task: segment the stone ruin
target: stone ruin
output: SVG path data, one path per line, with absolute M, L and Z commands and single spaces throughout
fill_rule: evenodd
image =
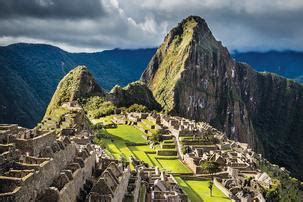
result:
M 58 201 L 62 202 L 85 201 L 89 202 L 102 201 L 111 201 L 115 202 L 128 201 L 138 201 L 141 195 L 145 196 L 146 201 L 160 201 L 157 199 L 163 199 L 171 201 L 180 201 L 179 198 L 186 198 L 182 190 L 176 187 L 176 183 L 172 182 L 168 176 L 163 177 L 159 170 L 149 170 L 149 168 L 132 170 L 122 162 L 104 157 L 102 149 L 96 145 L 92 145 L 89 138 L 87 141 L 79 141 L 83 136 L 92 137 L 86 130 L 78 131 L 72 128 L 63 129 L 60 136 L 56 135 L 53 131 L 43 131 L 35 129 L 28 129 L 20 127 L 17 125 L 0 125 L 0 192 L 0 201 L 14 202 L 35 201 Z
M 1 186 L 0 191 L 0 201 L 43 201 L 46 199 L 52 201 L 76 201 L 87 180 L 90 180 L 96 165 L 96 158 L 95 151 L 88 145 L 82 145 L 82 148 L 68 138 L 63 136 L 57 137 L 54 131 L 42 131 L 34 129 L 27 129 L 14 125 L 0 125 L 0 137 L 1 141 L 0 148 L 0 182 Z
M 216 186 L 228 197 L 238 201 L 265 201 L 261 189 L 270 187 L 272 182 L 270 177 L 266 173 L 262 173 L 257 167 L 257 162 L 260 157 L 248 147 L 248 144 L 237 142 L 227 139 L 225 135 L 208 124 L 203 122 L 197 122 L 180 117 L 176 117 L 153 113 L 150 114 L 146 117 L 141 118 L 139 113 L 129 114 L 127 118 L 139 123 L 143 119 L 147 119 L 154 123 L 156 127 L 165 131 L 170 137 L 172 144 L 177 145 L 177 154 L 182 161 L 192 170 L 194 174 L 198 174 L 202 176 L 209 176 L 208 172 L 202 169 L 201 164 L 205 161 L 209 161 L 216 162 L 219 166 L 219 171 L 213 174 L 215 178 Z M 176 194 L 172 193 L 165 194 L 165 184 L 158 179 L 155 184 L 149 186 L 154 188 L 151 195 L 151 199 L 168 201 L 168 197 L 177 200 Z M 171 146 L 169 143 L 163 144 L 165 148 Z M 137 128 L 140 127 L 135 124 Z
M 133 170 L 118 160 L 109 159 L 101 147 L 92 143 L 94 135 L 88 127 L 64 127 L 56 122 L 55 130 L 46 130 L 42 127 L 31 129 L 22 128 L 15 124 L 0 124 L 0 201 L 85 201 L 89 202 L 100 201 L 136 201 L 140 200 L 153 202 L 160 201 L 188 201 L 187 196 L 179 186 L 173 176 L 160 170 L 156 167 L 147 167 L 148 165 L 138 162 Z M 140 129 L 138 124 L 142 119 L 147 119 L 154 123 L 151 129 L 157 129 L 167 134 L 163 136 L 169 140 L 160 147 L 163 149 L 168 148 L 172 149 L 178 147 L 174 151 L 179 158 L 189 166 L 195 174 L 203 176 L 210 175 L 202 170 L 200 164 L 205 161 L 213 161 L 219 165 L 220 170 L 213 174 L 215 185 L 227 196 L 236 201 L 265 201 L 259 190 L 270 186 L 272 182 L 269 176 L 257 169 L 256 162 L 261 157 L 252 151 L 246 144 L 228 140 L 224 135 L 204 122 L 197 122 L 178 117 L 174 117 L 152 113 L 128 113 L 123 121 L 129 122 Z M 67 108 L 78 108 L 73 105 L 68 105 Z

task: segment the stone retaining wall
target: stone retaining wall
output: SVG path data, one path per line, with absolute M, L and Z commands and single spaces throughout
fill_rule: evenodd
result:
M 9 192 L 0 194 L 0 201 L 12 201 L 19 202 L 35 200 L 38 194 L 42 192 L 45 189 L 49 187 L 54 179 L 59 175 L 61 170 L 70 162 L 73 160 L 76 154 L 76 148 L 74 144 L 69 144 L 62 150 L 60 150 L 53 154 L 53 157 L 48 160 L 44 159 L 44 160 L 41 164 L 37 164 L 17 163 L 14 167 L 19 170 L 28 169 L 32 169 L 36 170 L 31 175 L 26 178 L 7 178 L 8 182 L 16 181 L 15 185 L 16 189 Z M 19 189 L 18 186 L 22 186 Z
M 159 150 L 161 149 L 157 150 L 157 155 L 162 156 L 177 156 L 177 150 Z
M 41 150 L 45 148 L 46 146 L 50 146 L 55 140 L 56 142 L 56 135 L 54 131 L 52 131 L 30 139 L 25 139 L 17 138 L 13 141 L 15 144 L 17 149 L 19 149 L 23 152 L 25 153 L 27 152 L 32 156 L 39 156 Z
M 92 172 L 95 167 L 96 160 L 95 155 L 95 153 L 92 153 L 84 162 L 84 167 L 77 170 L 73 173 L 73 180 L 70 181 L 60 190 L 59 195 L 59 202 L 76 201 L 78 195 L 81 189 L 85 183 L 87 179 L 90 179 L 93 173 Z
M 232 193 L 227 189 L 218 181 L 216 180 L 218 179 L 214 178 L 214 185 L 223 193 L 224 193 L 229 199 L 231 195 L 232 197 Z

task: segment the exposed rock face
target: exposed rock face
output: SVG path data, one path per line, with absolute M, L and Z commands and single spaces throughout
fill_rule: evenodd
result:
M 262 153 L 273 162 L 286 167 L 297 177 L 302 179 L 303 171 L 303 87 L 296 83 L 272 74 L 263 74 L 255 72 L 249 65 L 236 62 L 230 55 L 228 51 L 220 42 L 215 39 L 204 20 L 199 17 L 191 16 L 184 20 L 166 36 L 164 41 L 155 54 L 141 78 L 152 91 L 156 99 L 168 113 L 211 123 L 215 127 L 222 130 L 231 138 L 241 142 L 247 142 L 256 150 Z
M 125 87 L 115 86 L 107 96 L 107 100 L 111 101 L 113 104 L 119 107 L 128 107 L 133 104 L 140 104 L 146 106 L 148 109 L 153 110 L 153 109 L 158 110 L 161 108 L 160 104 L 156 101 L 152 93 L 148 87 L 143 82 L 137 81 L 138 82 L 133 82 L 129 84 Z
M 51 100 L 50 104 L 49 104 L 45 115 L 47 115 L 51 114 L 52 110 L 60 106 L 65 102 L 68 102 L 75 101 L 78 99 L 83 98 L 94 95 L 103 96 L 105 96 L 105 94 L 101 88 L 98 85 L 91 74 L 85 66 L 78 66 L 68 73 L 60 82 Z

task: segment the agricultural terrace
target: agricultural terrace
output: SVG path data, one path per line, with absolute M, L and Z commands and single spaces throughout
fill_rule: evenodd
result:
M 175 177 L 178 183 L 181 187 L 186 193 L 192 201 L 199 202 L 199 201 L 208 202 L 230 202 L 231 200 L 227 197 L 214 185 L 213 184 L 212 196 L 210 196 L 210 191 L 208 187 L 209 183 L 209 180 L 185 180 L 179 177 Z
M 188 167 L 179 160 L 176 152 L 171 156 L 167 156 L 166 153 L 171 151 L 175 151 L 175 149 L 161 149 L 159 145 L 152 148 L 150 147 L 148 142 L 145 138 L 146 134 L 145 134 L 134 126 L 128 125 L 122 125 L 118 125 L 114 128 L 98 129 L 98 136 L 96 140 L 101 146 L 106 147 L 107 153 L 110 157 L 111 156 L 116 159 L 120 159 L 123 158 L 128 161 L 130 156 L 132 156 L 139 160 L 143 161 L 150 166 L 156 166 L 169 172 L 173 173 L 188 174 L 192 172 Z M 94 121 L 94 123 L 102 122 L 107 124 L 111 124 L 110 120 L 112 116 L 110 117 L 105 117 Z M 160 152 L 157 154 L 158 149 Z

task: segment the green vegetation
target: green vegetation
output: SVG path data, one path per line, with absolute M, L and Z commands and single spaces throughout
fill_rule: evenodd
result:
M 279 193 L 279 189 L 281 189 L 281 185 L 280 180 L 274 179 L 272 184 L 269 188 L 264 190 L 263 192 L 263 196 L 265 196 L 266 201 L 272 202 L 276 201 L 280 201 L 281 199 L 281 197 Z
M 148 145 L 144 145 L 142 146 L 129 146 L 129 148 L 132 152 L 136 158 L 141 160 L 148 164 L 150 166 L 154 166 L 154 164 L 150 157 L 149 156 L 147 152 L 154 152 L 153 148 L 152 150 Z
M 162 134 L 158 133 L 153 134 L 150 138 L 150 140 L 156 143 L 157 143 L 161 142 L 163 138 L 162 139 Z
M 193 37 L 193 30 L 197 23 L 194 19 L 186 21 L 183 25 L 173 29 L 171 34 L 165 38 L 165 42 L 161 45 L 156 54 L 155 57 L 159 59 L 158 64 L 159 62 L 159 67 L 154 75 L 152 79 L 148 84 L 152 91 L 155 96 L 156 100 L 163 106 L 165 111 L 171 111 L 173 108 L 174 100 L 172 92 L 174 88 L 184 69 L 184 65 L 188 57 L 189 47 Z M 169 45 L 167 48 L 167 43 Z
M 48 106 L 46 111 L 45 116 L 47 116 L 51 115 L 54 110 L 62 105 L 64 102 L 75 101 L 83 97 L 89 96 L 92 95 L 102 95 L 103 93 L 99 87 L 94 80 L 92 76 L 88 71 L 86 67 L 82 66 L 78 66 L 68 73 L 60 82 Z M 89 87 L 85 85 L 90 85 Z
M 94 124 L 102 123 L 104 125 L 108 125 L 113 124 L 112 120 L 113 116 L 104 116 L 106 117 L 102 117 L 95 119 L 91 119 L 91 122 Z
M 116 139 L 118 140 L 122 140 L 126 143 L 130 143 L 137 144 L 147 143 L 147 142 L 143 137 L 143 133 L 135 127 L 127 125 L 118 125 L 117 128 L 107 129 L 107 132 L 113 136 L 115 140 Z
M 209 185 L 209 181 L 207 180 L 184 180 L 180 177 L 176 177 L 176 179 L 181 188 L 184 190 L 191 200 L 192 201 L 199 202 L 230 202 L 231 200 L 227 197 L 215 186 L 213 186 L 212 191 L 212 196 L 210 196 Z
M 267 173 L 272 179 L 273 183 L 271 187 L 268 188 L 270 189 L 265 189 L 263 190 L 263 194 L 269 202 L 270 201 L 275 201 L 277 200 L 285 202 L 288 201 L 300 201 L 300 199 L 302 199 L 303 194 L 301 190 L 302 185 L 301 185 L 300 181 L 295 178 L 291 177 L 286 171 L 282 171 L 278 166 L 274 165 L 267 161 L 263 161 L 258 163 L 260 164 L 258 165 L 262 171 Z
M 51 114 L 53 110 L 62 105 L 62 103 L 67 102 L 72 100 L 72 97 L 79 88 L 80 84 L 80 77 L 83 72 L 85 69 L 81 67 L 78 67 L 68 73 L 60 82 L 55 93 L 52 98 L 51 102 L 50 102 L 46 112 L 46 116 Z
M 201 165 L 202 169 L 206 171 L 211 175 L 216 172 L 219 171 L 219 167 L 218 163 L 217 163 L 213 161 L 205 161 L 201 163 Z
M 101 146 L 107 149 L 109 155 L 116 159 L 121 159 L 121 157 L 128 161 L 130 156 L 132 156 L 139 160 L 143 161 L 150 166 L 157 166 L 161 169 L 164 169 L 170 172 L 183 174 L 192 173 L 190 169 L 179 160 L 175 149 L 166 149 L 168 152 L 173 151 L 175 156 L 160 156 L 155 153 L 161 147 L 158 145 L 154 146 L 154 148 L 150 148 L 147 141 L 144 137 L 144 133 L 139 130 L 133 126 L 127 125 L 117 125 L 117 128 L 102 128 L 96 129 L 97 135 L 95 142 Z M 93 120 L 94 123 L 103 122 L 111 122 L 112 116 L 110 117 L 108 116 Z M 167 140 L 166 142 L 172 142 Z
M 85 99 L 81 101 L 83 108 L 86 112 L 89 118 L 97 119 L 98 118 L 112 114 L 116 108 L 111 101 L 106 101 L 103 97 L 97 96 L 92 96 L 90 97 Z
M 151 134 L 158 134 L 158 130 L 154 128 L 153 130 L 152 127 L 152 126 L 156 126 L 154 125 L 156 124 L 151 121 L 147 119 L 142 119 L 138 124 L 139 126 L 146 130 L 150 131 Z
M 130 106 L 126 109 L 126 112 L 147 112 L 148 110 L 146 106 L 138 104 L 134 104 Z
M 193 172 L 178 159 L 165 159 L 157 158 L 157 160 L 163 169 L 164 167 L 168 172 L 179 173 L 191 173 Z

